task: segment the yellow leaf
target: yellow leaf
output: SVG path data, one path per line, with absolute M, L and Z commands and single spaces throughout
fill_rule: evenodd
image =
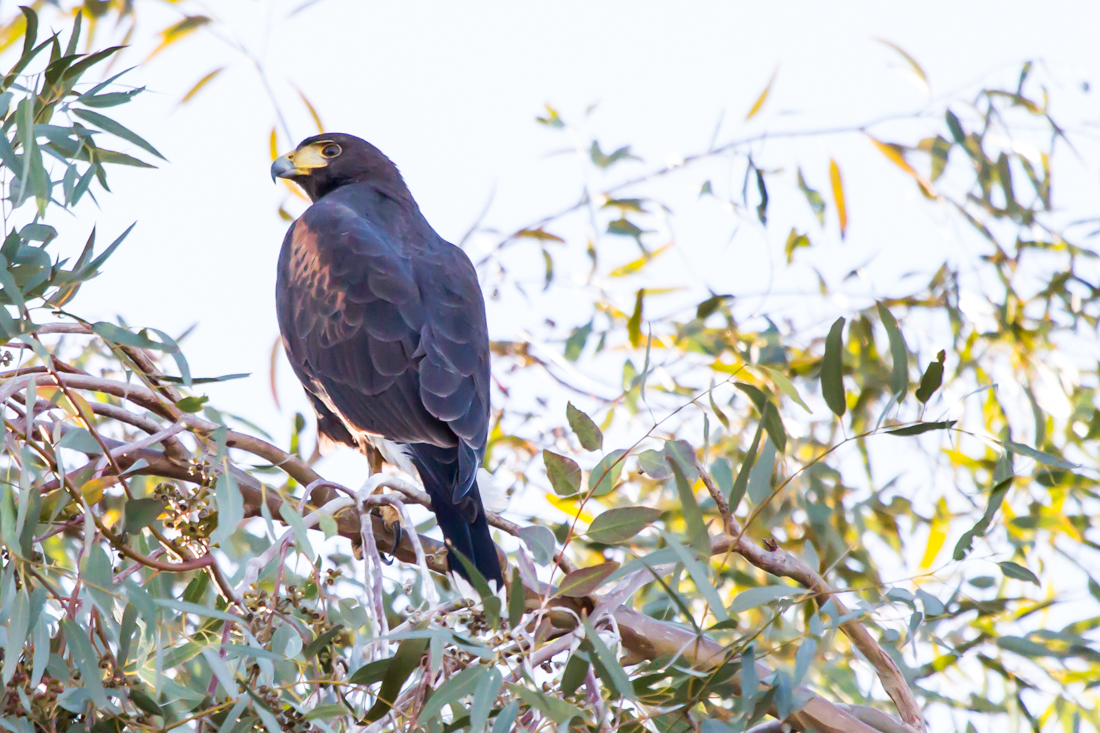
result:
M 914 58 L 897 45 L 891 42 L 881 38 L 876 38 L 877 41 L 889 47 L 902 56 L 925 85 L 928 86 L 928 81 L 924 71 Z
M 576 518 L 585 523 L 589 524 L 594 520 L 594 516 L 580 507 L 576 499 L 564 499 L 548 492 L 545 497 L 548 502 L 556 508 L 572 517 Z
M 270 135 L 269 142 L 271 159 L 273 163 L 279 156 L 278 149 L 277 132 L 275 127 L 273 125 Z
M 309 112 L 318 131 L 322 133 L 325 131 L 324 126 L 315 108 L 300 89 L 295 87 L 295 90 L 299 95 Z
M 830 181 L 833 195 L 838 214 L 840 230 L 842 240 L 845 237 L 848 220 L 842 181 L 839 167 L 834 159 L 830 159 Z
M 610 277 L 624 277 L 638 272 L 650 262 L 673 246 L 674 242 L 669 243 L 652 252 L 645 255 L 635 260 L 617 268 L 610 273 Z
M 931 567 L 944 544 L 949 523 L 948 513 L 945 500 L 941 498 L 937 505 L 936 512 L 930 527 L 930 532 L 925 551 L 920 563 L 920 569 L 925 570 Z
M 867 136 L 875 145 L 888 159 L 915 179 L 920 187 L 922 192 L 927 198 L 935 199 L 937 195 L 931 183 L 915 170 L 910 165 L 905 158 L 901 149 L 896 145 L 882 142 L 869 135 Z
M 180 100 L 178 104 L 183 105 L 189 101 L 206 85 L 211 81 L 220 73 L 224 70 L 224 66 L 210 72 L 197 81 L 193 86 Z
M 211 22 L 210 18 L 203 16 L 189 16 L 165 29 L 161 32 L 162 42 L 147 58 L 146 63 L 158 54 L 169 45 L 177 41 L 201 27 Z
M 761 109 L 765 103 L 768 97 L 777 75 L 779 69 L 776 69 L 773 73 L 768 83 L 753 105 L 746 117 L 746 121 L 755 116 Z
M 94 505 L 102 499 L 104 490 L 118 482 L 118 477 L 112 475 L 89 480 L 80 487 L 80 491 L 89 505 Z

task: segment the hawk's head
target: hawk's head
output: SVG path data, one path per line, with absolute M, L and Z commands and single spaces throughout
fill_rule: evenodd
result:
M 406 189 L 397 167 L 377 148 L 363 139 L 343 133 L 327 133 L 310 137 L 302 141 L 295 150 L 275 160 L 271 167 L 272 178 L 285 178 L 293 181 L 303 188 L 311 200 L 315 201 L 321 197 L 346 184 L 366 181 L 379 183 L 388 188 Z

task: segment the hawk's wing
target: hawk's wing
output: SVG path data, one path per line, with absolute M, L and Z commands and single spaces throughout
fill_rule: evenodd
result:
M 287 354 L 302 383 L 326 408 L 352 428 L 402 443 L 419 443 L 458 448 L 461 479 L 455 489 L 456 501 L 469 490 L 486 442 L 489 412 L 489 354 L 483 299 L 471 261 L 461 250 L 441 240 L 426 224 L 400 233 L 400 242 L 341 201 L 325 198 L 314 204 L 288 231 L 279 260 L 277 295 L 278 318 Z

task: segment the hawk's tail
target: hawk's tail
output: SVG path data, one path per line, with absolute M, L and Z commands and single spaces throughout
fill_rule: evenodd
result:
M 456 503 L 453 499 L 454 487 L 458 480 L 458 461 L 457 450 L 422 444 L 413 444 L 408 446 L 425 488 L 431 498 L 432 508 L 451 553 L 458 552 L 467 558 L 487 581 L 496 582 L 498 590 L 504 587 L 502 571 L 496 547 L 492 537 L 476 482 L 467 494 Z M 452 556 L 449 560 L 450 570 L 469 581 L 469 575 L 462 563 Z

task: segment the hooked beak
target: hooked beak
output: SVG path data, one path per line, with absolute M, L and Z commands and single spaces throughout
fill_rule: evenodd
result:
M 293 151 L 275 160 L 270 168 L 273 181 L 277 178 L 292 179 L 312 175 L 313 169 L 324 168 L 329 164 L 329 160 L 324 157 L 318 144 L 312 144 Z
M 271 175 L 273 182 L 278 178 L 292 178 L 296 173 L 296 169 L 292 161 L 286 156 L 281 156 L 274 161 L 270 169 Z

